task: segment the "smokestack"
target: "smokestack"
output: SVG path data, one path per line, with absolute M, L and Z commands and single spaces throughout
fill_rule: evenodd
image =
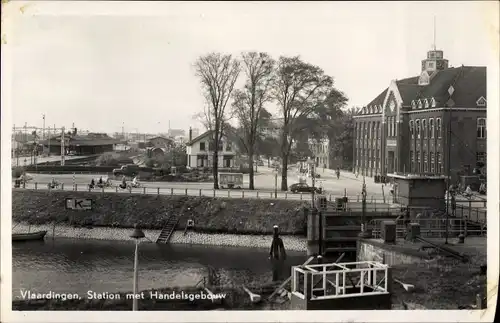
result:
M 192 139 L 192 129 L 190 126 L 189 131 L 189 140 L 191 143 Z

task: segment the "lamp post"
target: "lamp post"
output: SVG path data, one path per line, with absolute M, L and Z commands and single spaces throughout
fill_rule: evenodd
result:
M 315 167 L 314 158 L 309 158 L 309 161 L 308 161 L 310 168 L 310 172 L 312 179 L 312 206 L 314 209 L 315 205 Z
M 145 236 L 144 232 L 140 229 L 138 227 L 136 223 L 134 230 L 130 236 L 131 238 L 135 239 L 135 248 L 134 269 L 133 290 L 134 295 L 133 300 L 133 311 L 137 311 L 138 309 L 138 301 L 137 297 L 138 293 L 138 249 L 139 241 L 140 239 L 145 237 Z

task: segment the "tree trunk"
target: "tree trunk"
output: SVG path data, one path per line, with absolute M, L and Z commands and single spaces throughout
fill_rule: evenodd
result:
M 250 148 L 248 154 L 249 172 L 249 188 L 250 190 L 254 190 L 254 162 L 253 158 L 254 152 L 252 148 Z
M 213 173 L 214 185 L 214 189 L 219 189 L 218 176 L 218 146 L 216 147 L 214 147 L 213 160 Z
M 282 155 L 282 172 L 281 185 L 281 189 L 282 191 L 286 191 L 288 190 L 287 179 L 288 159 L 288 154 L 285 152 L 283 152 Z
M 267 156 L 268 165 L 269 169 L 271 166 L 270 159 L 272 158 L 268 157 Z

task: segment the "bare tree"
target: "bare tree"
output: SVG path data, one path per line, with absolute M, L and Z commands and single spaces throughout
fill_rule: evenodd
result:
M 312 115 L 320 104 L 325 100 L 333 85 L 333 79 L 329 76 L 325 75 L 323 70 L 316 66 L 304 62 L 298 57 L 280 57 L 277 68 L 275 80 L 273 83 L 273 96 L 278 103 L 282 120 L 282 126 L 280 147 L 280 151 L 282 159 L 282 173 L 281 190 L 286 191 L 288 187 L 287 182 L 287 178 L 288 160 L 293 140 L 300 131 L 307 131 L 296 121 Z
M 224 126 L 227 122 L 226 107 L 240 72 L 240 64 L 237 59 L 233 59 L 231 55 L 224 55 L 220 53 L 212 53 L 198 58 L 195 64 L 196 75 L 200 78 L 203 94 L 207 103 L 202 114 L 205 118 L 205 124 L 212 134 L 211 139 L 213 143 L 213 167 L 214 189 L 218 189 L 218 153 L 224 131 Z
M 264 103 L 270 100 L 270 89 L 275 61 L 266 53 L 248 52 L 242 54 L 243 70 L 246 76 L 246 81 L 242 90 L 235 90 L 233 94 L 234 100 L 232 105 L 234 114 L 237 118 L 239 123 L 239 131 L 238 136 L 241 142 L 241 146 L 244 150 L 248 157 L 249 171 L 249 188 L 254 190 L 254 157 L 256 149 L 256 143 L 260 133 L 261 113 Z

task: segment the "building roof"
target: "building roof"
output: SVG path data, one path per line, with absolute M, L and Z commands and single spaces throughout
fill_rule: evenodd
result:
M 481 96 L 486 97 L 486 67 L 470 66 L 460 66 L 462 67 L 448 68 L 438 72 L 433 76 L 428 85 L 418 85 L 419 76 L 412 77 L 396 81 L 397 87 L 403 101 L 403 106 L 411 106 L 411 102 L 414 100 L 434 98 L 438 107 L 447 103 L 449 97 L 448 90 L 452 84 L 455 91 L 451 97 L 457 107 L 476 107 L 476 102 Z M 388 87 L 366 106 L 377 106 L 382 105 L 387 93 Z
M 213 132 L 213 130 L 208 130 L 194 138 L 186 143 L 187 146 L 190 146 L 196 142 L 212 134 Z
M 121 141 L 110 137 L 105 134 L 90 134 L 86 136 L 65 134 L 65 140 L 67 137 L 69 141 L 69 145 L 74 146 L 96 146 L 111 145 L 120 143 Z M 48 145 L 50 140 L 51 145 L 56 145 L 60 143 L 61 135 L 51 137 L 49 140 L 41 140 L 39 144 Z

